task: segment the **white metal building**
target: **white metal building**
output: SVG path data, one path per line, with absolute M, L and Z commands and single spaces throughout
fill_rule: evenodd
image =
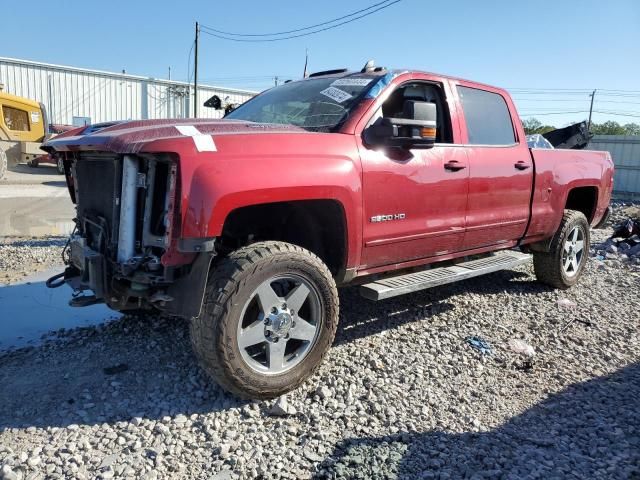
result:
M 640 136 L 606 135 L 595 135 L 590 141 L 588 148 L 595 150 L 605 150 L 610 152 L 615 166 L 614 187 L 614 196 L 623 199 L 636 199 L 640 198 Z
M 193 116 L 193 86 L 183 82 L 157 79 L 126 74 L 85 69 L 0 57 L 0 85 L 5 92 L 41 102 L 47 110 L 49 122 L 54 124 L 81 125 L 108 121 L 167 118 L 187 118 Z M 205 107 L 203 103 L 214 94 L 230 103 L 242 103 L 253 96 L 256 92 L 203 85 L 198 85 L 198 118 L 220 118 L 224 112 Z

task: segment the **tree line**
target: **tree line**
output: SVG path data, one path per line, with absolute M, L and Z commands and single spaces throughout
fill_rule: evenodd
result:
M 607 121 L 600 124 L 594 123 L 591 124 L 590 131 L 595 135 L 640 135 L 640 124 L 634 123 L 629 123 L 622 125 L 614 121 Z M 555 129 L 558 127 L 543 124 L 542 122 L 535 118 L 529 118 L 523 121 L 523 126 L 526 134 L 543 134 Z

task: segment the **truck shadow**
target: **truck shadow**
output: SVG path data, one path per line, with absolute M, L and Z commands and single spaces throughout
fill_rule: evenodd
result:
M 454 301 L 449 300 L 454 296 L 469 293 L 492 295 L 508 292 L 520 295 L 534 295 L 552 290 L 551 288 L 536 282 L 526 272 L 505 270 L 483 276 L 377 302 L 373 302 L 360 296 L 356 286 L 340 290 L 340 300 L 341 316 L 334 344 L 338 345 L 351 342 L 357 339 L 400 327 L 405 324 L 413 322 L 418 318 L 424 318 L 446 312 L 454 308 Z
M 46 181 L 41 184 L 48 186 L 61 187 L 66 187 L 66 181 L 62 180 L 60 181 Z
M 207 413 L 241 407 L 246 403 L 226 393 L 206 376 L 199 367 L 192 353 L 187 322 L 156 317 L 124 316 L 99 326 L 76 328 L 55 339 L 30 347 L 0 352 L 0 429 L 11 428 L 62 426 L 73 424 L 94 424 L 128 421 L 135 417 L 154 419 L 181 414 Z M 342 344 L 388 329 L 392 329 L 420 318 L 452 309 L 454 304 L 447 301 L 451 296 L 469 291 L 481 291 L 487 294 L 511 291 L 534 294 L 546 288 L 528 281 L 516 281 L 526 274 L 515 272 L 500 272 L 481 284 L 469 281 L 374 304 L 359 296 L 355 287 L 341 292 L 342 315 L 335 343 Z M 19 285 L 0 287 L 0 300 L 16 294 Z M 32 316 L 42 315 L 43 307 L 34 301 Z M 52 324 L 51 329 L 61 328 Z
M 186 322 L 166 319 L 124 316 L 110 322 L 93 327 L 76 328 L 59 337 L 36 346 L 0 352 L 0 428 L 63 427 L 72 424 L 94 425 L 106 422 L 130 421 L 134 417 L 154 419 L 181 414 L 207 413 L 243 406 L 243 402 L 226 393 L 205 376 L 197 364 L 191 350 Z
M 606 376 L 575 384 L 537 404 L 497 428 L 482 432 L 448 433 L 434 430 L 425 432 L 405 432 L 390 436 L 375 438 L 353 438 L 340 442 L 320 466 L 315 478 L 375 479 L 388 478 L 412 479 L 423 478 L 609 478 L 640 479 L 640 363 L 635 363 Z
M 24 163 L 19 163 L 17 164 L 9 165 L 8 170 L 12 172 L 23 174 L 34 175 L 42 175 L 62 177 L 56 170 L 55 165 L 51 164 L 47 164 L 39 165 L 37 168 L 31 167 Z

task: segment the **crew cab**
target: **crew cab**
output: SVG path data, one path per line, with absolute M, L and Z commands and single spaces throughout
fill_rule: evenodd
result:
M 538 280 L 559 289 L 576 284 L 588 258 L 590 230 L 606 219 L 613 183 L 613 164 L 607 151 L 529 149 L 514 103 L 505 90 L 466 80 L 417 71 L 389 70 L 368 65 L 362 71 L 332 70 L 266 90 L 219 120 L 183 119 L 132 121 L 60 135 L 45 146 L 63 160 L 69 191 L 77 209 L 76 228 L 64 253 L 69 267 L 48 282 L 53 287 L 68 283 L 75 291 L 71 304 L 79 306 L 102 302 L 119 311 L 150 309 L 189 319 L 193 347 L 202 366 L 222 386 L 240 397 L 272 398 L 298 386 L 317 368 L 333 341 L 338 319 L 338 286 L 358 285 L 364 296 L 375 301 L 533 261 Z

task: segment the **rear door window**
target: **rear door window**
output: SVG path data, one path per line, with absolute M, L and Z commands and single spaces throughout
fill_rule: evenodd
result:
M 511 145 L 516 143 L 512 120 L 507 105 L 503 97 L 498 94 L 478 89 L 461 86 L 457 86 L 458 94 L 461 100 L 469 138 L 469 144 L 482 145 Z

